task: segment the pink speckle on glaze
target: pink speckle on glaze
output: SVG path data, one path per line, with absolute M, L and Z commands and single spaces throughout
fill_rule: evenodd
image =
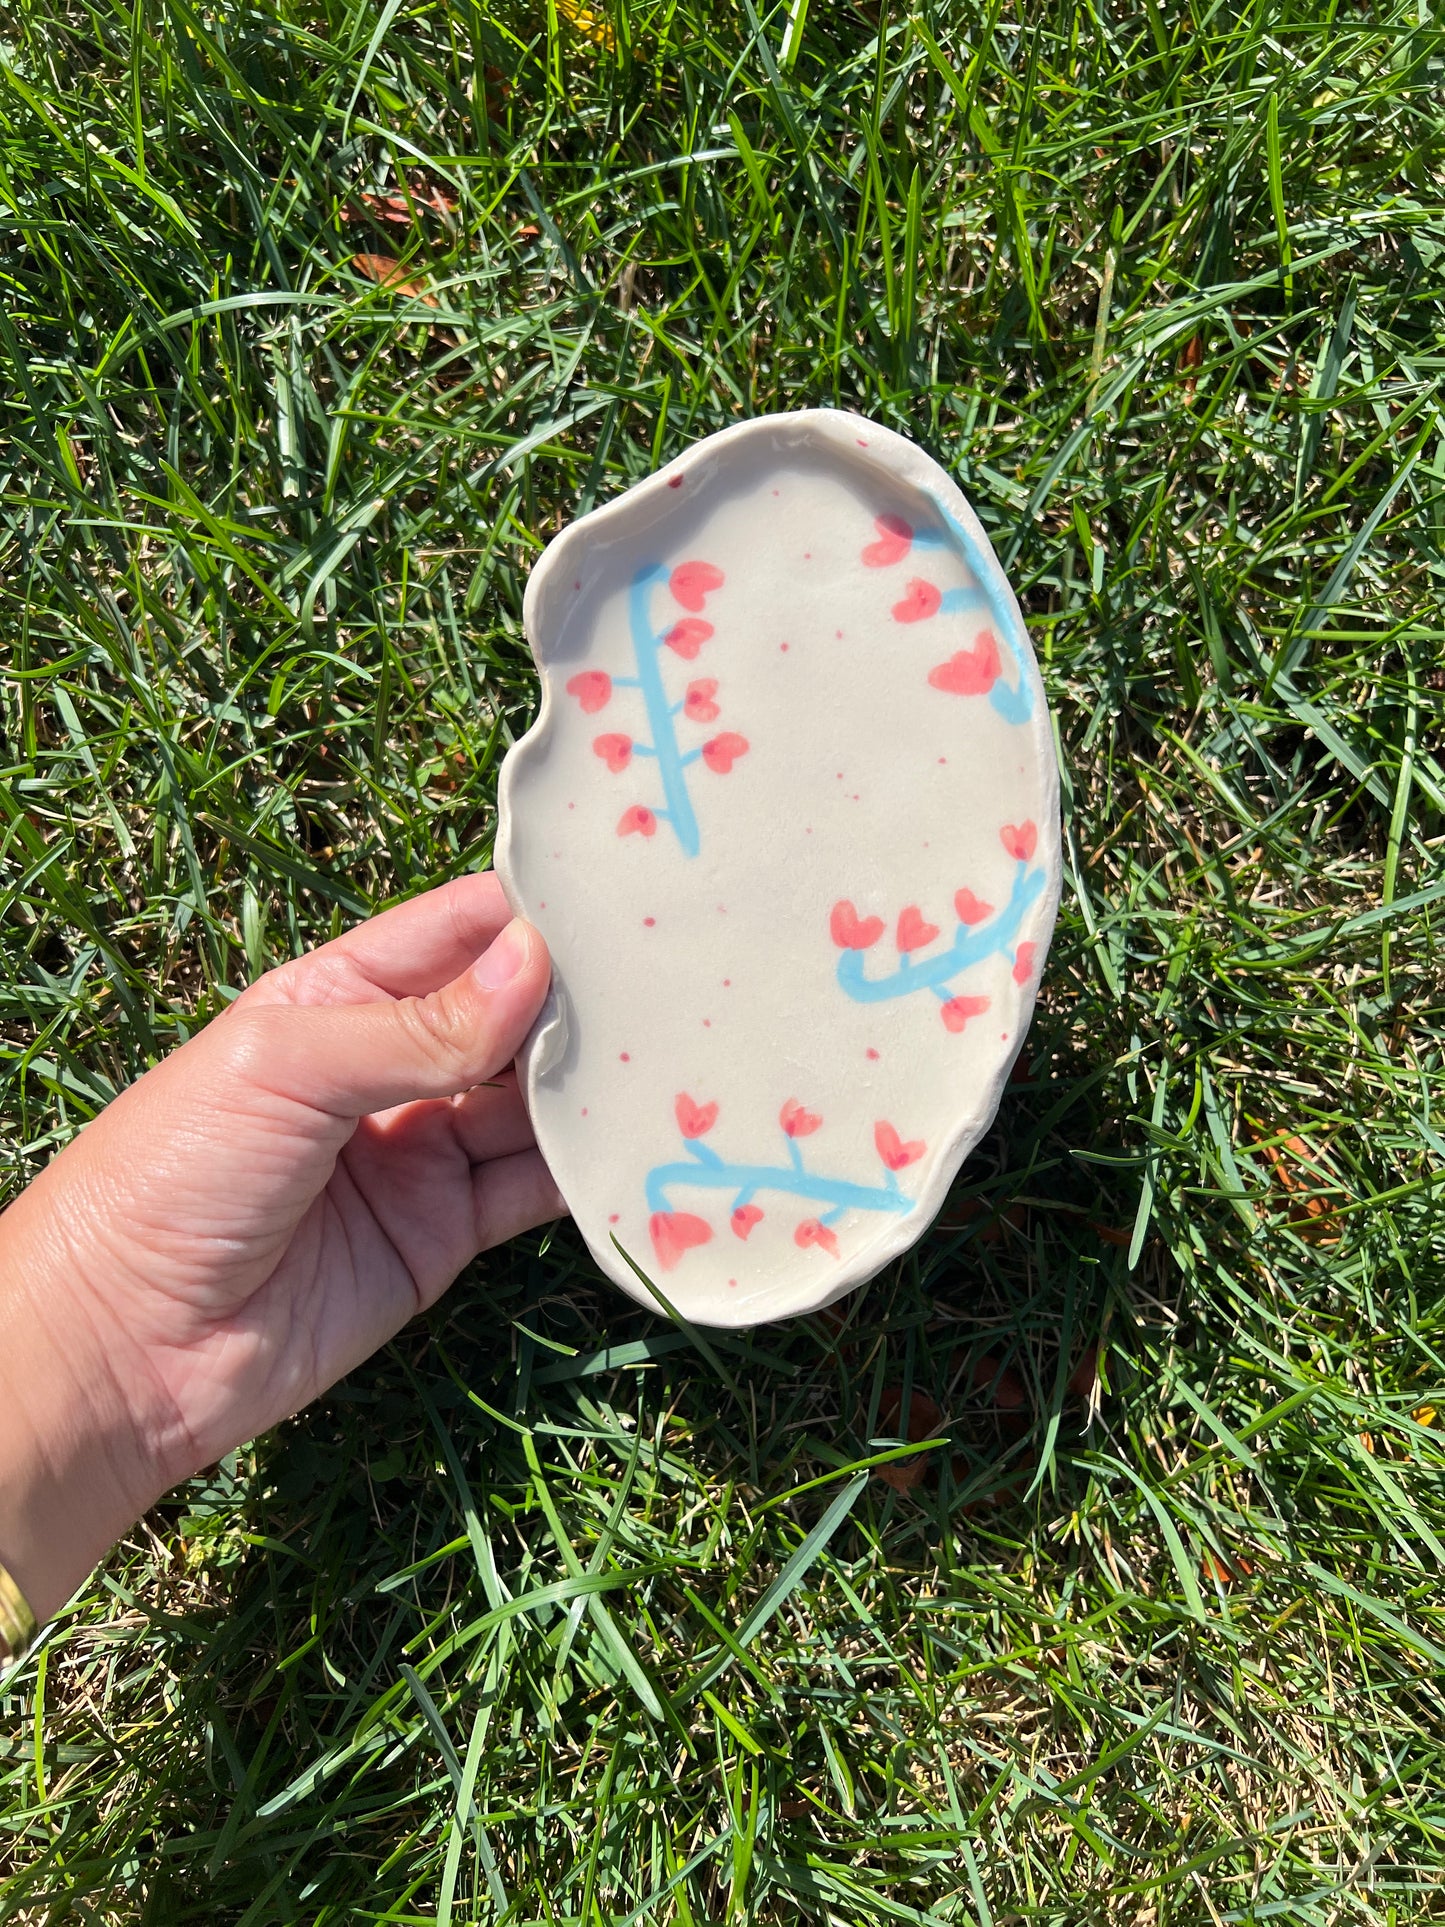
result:
M 731 979 L 724 979 L 722 982 L 724 987 L 731 987 Z
M 726 914 L 726 905 L 719 903 L 716 907 L 719 914 Z
M 681 487 L 684 479 L 682 475 L 679 474 L 668 479 L 668 487 L 675 489 Z
M 1000 1041 L 1007 1042 L 1009 1037 L 1009 1033 L 1000 1033 Z
M 727 1281 L 730 1288 L 737 1288 L 738 1281 L 735 1278 L 731 1278 Z
M 614 1224 L 620 1221 L 620 1214 L 615 1212 L 609 1214 L 609 1222 Z
M 841 628 L 835 631 L 835 635 L 836 639 L 843 639 L 843 632 Z
M 880 1055 L 877 1049 L 871 1046 L 866 1049 L 865 1055 L 869 1061 L 878 1061 Z
M 627 1063 L 631 1061 L 630 1053 L 624 1051 L 620 1053 L 620 1062 Z
M 859 447 L 866 447 L 869 445 L 867 440 L 864 438 L 858 437 L 860 438 L 855 438 Z
M 580 592 L 582 586 L 580 580 L 574 580 L 574 592 Z
M 940 765 L 946 765 L 948 758 L 945 756 L 941 756 L 937 759 L 939 764 Z
M 581 1107 L 581 1116 L 585 1118 L 589 1115 L 588 1107 Z
M 786 642 L 782 642 L 779 646 L 781 653 L 787 653 L 789 649 L 789 644 Z
M 655 917 L 651 916 L 647 916 L 643 920 L 644 927 L 650 928 L 655 927 L 656 921 Z
M 708 1028 L 712 1027 L 710 1018 L 704 1018 L 702 1021 L 703 1027 Z

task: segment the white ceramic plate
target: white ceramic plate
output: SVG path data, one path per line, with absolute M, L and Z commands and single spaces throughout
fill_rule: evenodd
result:
M 554 540 L 529 580 L 524 622 L 542 677 L 541 715 L 502 768 L 497 867 L 512 906 L 542 929 L 554 957 L 554 993 L 520 1060 L 538 1142 L 600 1267 L 627 1291 L 657 1308 L 629 1257 L 687 1320 L 736 1327 L 818 1308 L 870 1277 L 927 1229 L 964 1157 L 988 1126 L 1029 1022 L 1060 891 L 1057 772 L 1043 691 L 1018 608 L 975 516 L 945 472 L 911 442 L 859 416 L 822 409 L 756 419 L 715 435 Z

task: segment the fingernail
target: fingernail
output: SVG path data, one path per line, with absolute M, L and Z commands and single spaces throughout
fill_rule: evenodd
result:
M 527 926 L 515 918 L 499 935 L 473 967 L 474 981 L 486 990 L 497 990 L 512 981 L 524 967 L 530 955 L 530 936 Z

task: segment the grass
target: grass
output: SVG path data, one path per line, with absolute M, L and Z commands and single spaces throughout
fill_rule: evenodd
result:
M 708 431 L 756 410 L 841 402 L 914 435 L 960 478 L 1020 590 L 1056 713 L 1066 784 L 1066 902 L 1022 1076 L 929 1238 L 832 1318 L 694 1344 L 602 1283 L 566 1226 L 501 1253 L 326 1403 L 175 1495 L 119 1548 L 0 1695 L 0 1920 L 142 1923 L 1036 1923 L 1413 1922 L 1445 1918 L 1445 1359 L 1442 1079 L 1445 42 L 1418 0 L 1067 5 L 575 0 L 11 0 L 0 26 L 0 587 L 4 1171 L 10 1187 L 258 970 L 376 906 L 488 860 L 497 763 L 536 699 L 518 614 L 526 572 L 555 530 Z M 905 1435 L 940 1439 L 917 1482 L 877 1460 Z

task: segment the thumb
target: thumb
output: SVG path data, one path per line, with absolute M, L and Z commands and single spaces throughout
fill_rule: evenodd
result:
M 419 1099 L 449 1097 L 492 1078 L 514 1058 L 543 1005 L 550 979 L 550 962 L 542 935 L 525 920 L 514 919 L 464 973 L 429 995 L 344 1005 L 238 1004 L 230 1020 L 211 1031 L 226 1031 L 233 1069 L 255 1085 L 332 1115 L 354 1118 Z

